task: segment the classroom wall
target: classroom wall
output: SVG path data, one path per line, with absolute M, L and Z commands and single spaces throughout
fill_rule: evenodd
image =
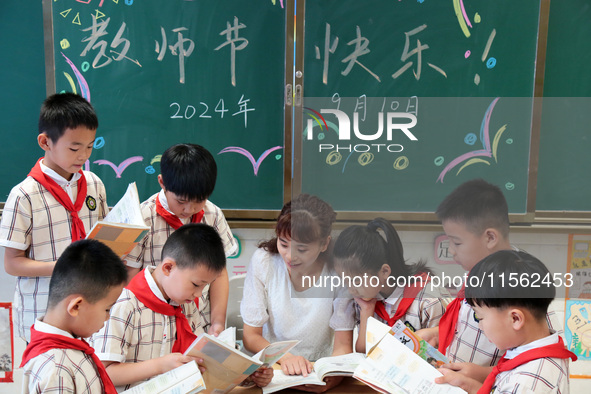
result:
M 540 258 L 552 272 L 565 272 L 566 268 L 568 240 L 568 234 L 548 233 L 521 233 L 514 231 L 511 237 L 512 244 Z M 405 248 L 405 257 L 412 262 L 422 258 L 428 260 L 430 265 L 440 272 L 444 272 L 449 275 L 460 275 L 463 271 L 456 265 L 439 265 L 434 262 L 434 241 L 443 231 L 403 231 L 400 235 Z M 241 254 L 235 259 L 228 259 L 228 271 L 231 276 L 236 272 L 243 272 L 247 266 L 258 241 L 272 237 L 272 230 L 250 229 L 233 229 L 234 234 L 239 238 L 242 248 Z M 0 302 L 11 302 L 13 296 L 14 278 L 7 275 L 4 270 L 0 270 Z M 22 382 L 22 375 L 21 370 L 16 370 L 14 374 L 15 383 L 0 383 L 0 394 L 19 392 Z M 583 388 L 591 383 L 591 379 L 571 379 L 571 393 L 583 393 L 588 391 Z M 20 365 L 21 355 L 24 350 L 24 342 L 19 339 L 15 339 L 15 365 Z M 557 300 L 552 307 L 559 312 L 562 321 L 564 321 L 564 300 Z M 0 262 L 3 262 L 3 248 L 0 248 Z M 591 374 L 591 370 L 587 373 Z

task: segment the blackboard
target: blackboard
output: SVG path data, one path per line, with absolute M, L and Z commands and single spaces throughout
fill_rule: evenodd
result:
M 433 212 L 441 200 L 458 185 L 479 176 L 501 187 L 508 201 L 511 214 L 524 214 L 532 209 L 527 203 L 532 181 L 529 168 L 533 96 L 540 1 L 338 1 L 334 1 L 306 2 L 304 42 L 305 48 L 301 171 L 302 175 L 302 191 L 316 194 L 326 199 L 338 210 L 359 211 Z M 321 109 L 339 108 L 349 115 L 352 126 L 355 112 L 359 113 L 359 128 L 365 135 L 377 132 L 379 118 L 385 119 L 382 137 L 371 141 L 355 139 L 344 141 L 338 137 L 340 123 L 334 114 L 322 114 Z M 388 112 L 414 113 L 418 123 L 410 130 L 417 140 L 412 141 L 398 129 L 387 140 L 386 125 Z M 313 128 L 310 140 L 308 124 Z M 381 150 L 371 144 L 382 144 Z
M 41 2 L 1 1 L 0 6 L 0 37 L 0 50 L 4 57 L 0 64 L 0 80 L 2 103 L 0 107 L 0 127 L 3 137 L 4 145 L 0 159 L 2 174 L 0 185 L 0 201 L 5 202 L 12 187 L 24 179 L 36 160 L 44 152 L 37 146 L 37 124 L 39 109 L 46 93 L 43 48 L 43 18 Z
M 87 0 L 50 2 L 52 9 L 56 91 L 74 91 L 88 98 L 96 109 L 100 123 L 94 150 L 87 167 L 99 175 L 106 185 L 110 205 L 114 204 L 132 180 L 137 182 L 141 200 L 158 191 L 159 157 L 171 144 L 186 142 L 202 144 L 213 154 L 218 165 L 218 180 L 211 200 L 223 209 L 258 210 L 280 209 L 283 203 L 284 127 L 285 10 L 282 2 L 268 1 L 247 2 L 235 0 L 164 1 L 130 0 L 109 1 Z
M 591 183 L 588 178 L 591 173 L 591 127 L 591 2 L 584 0 L 564 0 L 550 2 L 550 12 L 544 81 L 544 93 L 540 145 L 539 170 L 537 182 L 536 209 L 540 211 L 591 211 Z

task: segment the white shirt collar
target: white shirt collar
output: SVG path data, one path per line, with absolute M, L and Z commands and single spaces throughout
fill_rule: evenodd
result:
M 155 281 L 153 277 L 153 273 L 156 268 L 157 267 L 146 267 L 145 271 L 144 269 L 144 274 L 149 287 L 151 291 L 155 294 L 157 298 L 166 303 L 168 303 L 164 297 L 163 293 L 161 291 Z M 175 306 L 179 305 L 171 301 L 170 304 L 174 306 Z
M 59 186 L 64 187 L 72 183 L 76 182 L 80 179 L 81 175 L 79 172 L 74 173 L 71 180 L 66 179 L 60 175 L 55 171 L 44 164 L 42 159 L 40 165 L 42 172 L 47 175 L 55 181 Z
M 160 203 L 165 210 L 173 215 L 178 218 L 181 222 L 181 223 L 186 224 L 190 222 L 191 218 L 191 217 L 183 219 L 175 215 L 169 208 L 168 202 L 165 194 L 164 189 L 161 189 L 158 196 Z
M 504 357 L 508 359 L 511 359 L 529 350 L 536 348 L 538 348 L 557 343 L 559 338 L 557 333 L 553 333 L 546 337 L 542 338 L 521 346 L 511 349 L 507 350 Z
M 43 332 L 43 333 L 59 335 L 71 338 L 74 338 L 72 334 L 66 331 L 60 329 L 56 327 L 42 321 L 43 317 L 35 320 L 34 327 L 36 331 Z

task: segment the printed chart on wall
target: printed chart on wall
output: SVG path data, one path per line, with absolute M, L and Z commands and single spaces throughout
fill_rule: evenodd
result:
M 12 310 L 11 303 L 0 303 L 0 382 L 13 382 L 13 369 L 14 349 L 12 339 L 13 339 Z
M 591 234 L 569 234 L 567 270 L 573 275 L 573 285 L 567 289 L 567 296 L 565 304 L 565 334 L 567 345 L 577 356 L 579 360 L 571 366 L 571 376 L 591 378 L 591 331 Z
M 135 181 L 142 201 L 160 189 L 157 180 L 162 152 L 175 143 L 194 143 L 202 145 L 212 153 L 218 165 L 217 183 L 211 200 L 224 209 L 280 209 L 283 203 L 283 150 L 285 34 L 285 9 L 282 1 L 260 1 L 256 4 L 235 0 L 166 1 L 144 0 L 140 1 L 50 0 L 53 29 L 56 91 L 73 91 L 88 99 L 96 107 L 99 123 L 93 154 L 85 167 L 99 175 L 105 184 L 109 201 L 117 201 L 123 194 L 128 184 Z
M 501 187 L 506 196 L 511 213 L 526 213 L 527 207 L 529 153 L 536 49 L 538 32 L 539 1 L 517 2 L 505 0 L 494 1 L 327 1 L 306 2 L 302 175 L 302 191 L 322 196 L 338 210 L 433 212 L 442 198 L 461 183 L 474 178 L 483 178 Z

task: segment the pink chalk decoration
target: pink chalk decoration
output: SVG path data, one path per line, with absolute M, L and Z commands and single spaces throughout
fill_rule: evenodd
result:
M 469 50 L 468 49 L 465 53 L 465 55 L 464 55 L 466 59 L 471 55 L 471 51 Z
M 456 264 L 453 258 L 449 252 L 449 238 L 444 234 L 437 236 L 434 242 L 434 259 L 437 264 L 442 264 L 446 265 L 451 264 Z
M 259 168 L 263 160 L 271 153 L 276 150 L 284 148 L 281 146 L 276 146 L 266 150 L 259 157 L 256 161 L 251 153 L 247 150 L 241 147 L 230 146 L 223 149 L 217 154 L 228 153 L 232 152 L 240 154 L 246 157 L 251 163 L 253 167 L 254 175 L 257 176 Z
M 102 165 L 107 165 L 111 167 L 115 173 L 117 178 L 121 178 L 122 174 L 129 165 L 133 163 L 142 161 L 144 157 L 140 156 L 133 156 L 123 161 L 118 165 L 116 165 L 110 161 L 103 159 L 97 160 L 92 163 Z

